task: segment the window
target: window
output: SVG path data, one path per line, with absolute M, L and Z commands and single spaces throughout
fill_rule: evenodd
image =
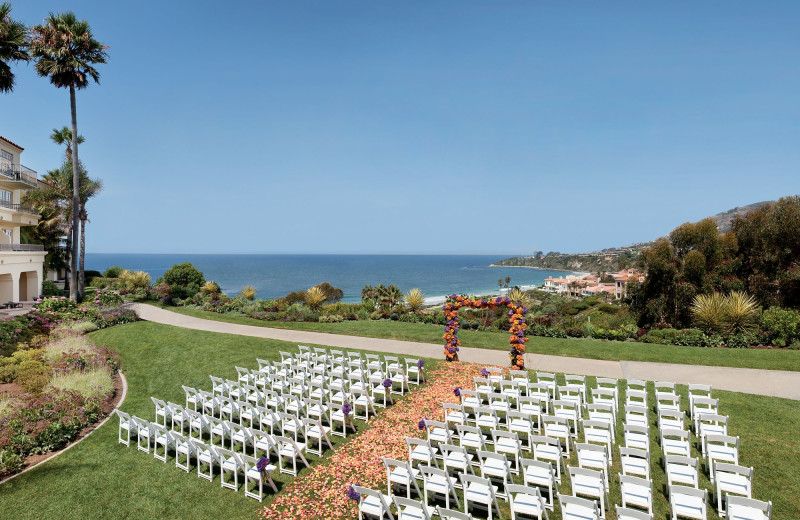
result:
M 9 162 L 13 162 L 13 155 L 12 155 L 4 150 L 0 150 L 0 158 L 8 160 Z
M 0 190 L 0 202 L 4 202 L 11 203 L 12 201 L 12 194 L 10 191 L 6 190 Z

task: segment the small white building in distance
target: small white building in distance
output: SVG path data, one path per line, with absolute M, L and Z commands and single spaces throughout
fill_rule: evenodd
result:
M 40 217 L 34 209 L 21 204 L 21 198 L 25 192 L 38 186 L 37 173 L 21 164 L 22 147 L 5 138 L 0 135 L 0 305 L 10 302 L 18 302 L 34 300 L 40 295 L 43 277 L 43 266 L 46 253 L 42 245 L 20 244 L 20 229 L 25 226 L 37 226 Z

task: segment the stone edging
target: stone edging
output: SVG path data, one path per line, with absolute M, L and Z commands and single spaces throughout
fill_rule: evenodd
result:
M 112 418 L 116 415 L 115 413 L 121 406 L 124 402 L 127 395 L 127 381 L 122 371 L 118 371 L 122 382 L 122 395 L 120 400 L 113 410 L 111 410 L 108 416 L 83 437 L 72 443 L 63 449 L 55 453 L 51 456 L 42 460 L 35 464 L 26 468 L 22 471 L 12 475 L 3 480 L 0 480 L 0 485 L 1 485 L 55 458 L 85 440 Z

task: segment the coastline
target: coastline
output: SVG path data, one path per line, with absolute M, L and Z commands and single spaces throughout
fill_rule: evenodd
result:
M 487 267 L 510 268 L 517 268 L 538 270 L 551 271 L 555 271 L 571 273 L 578 275 L 583 275 L 590 274 L 592 273 L 581 271 L 577 271 L 565 269 L 551 268 L 547 267 L 525 266 L 517 266 L 503 265 L 491 264 Z

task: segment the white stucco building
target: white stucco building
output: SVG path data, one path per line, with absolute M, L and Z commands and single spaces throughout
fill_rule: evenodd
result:
M 46 253 L 41 245 L 20 244 L 20 229 L 25 226 L 34 226 L 38 224 L 39 216 L 35 210 L 20 203 L 21 198 L 26 191 L 37 187 L 37 173 L 21 164 L 21 154 L 25 149 L 0 135 L 0 304 L 12 301 L 16 302 L 32 300 L 40 295 L 43 276 L 43 266 Z

